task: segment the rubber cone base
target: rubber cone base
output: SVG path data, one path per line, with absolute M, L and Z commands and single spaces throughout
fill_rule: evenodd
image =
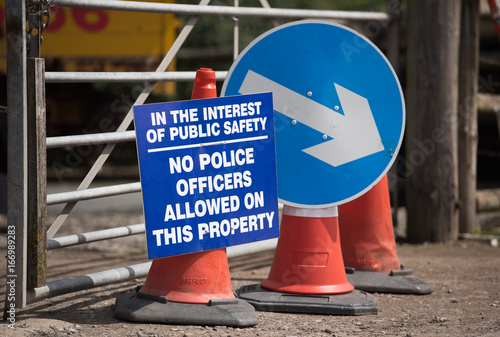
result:
M 256 310 L 272 312 L 311 314 L 338 315 L 349 315 L 353 316 L 357 315 L 378 314 L 378 302 L 374 296 L 368 293 L 362 291 L 354 290 L 348 293 L 338 294 L 329 294 L 309 295 L 289 293 L 277 292 L 263 288 L 258 284 L 253 285 L 243 286 L 237 290 L 237 296 L 254 306 Z
M 169 302 L 166 297 L 147 294 L 139 292 L 140 287 L 134 291 L 125 294 L 118 297 L 115 304 L 115 312 L 114 317 L 119 319 L 136 322 L 168 324 L 177 325 L 225 326 L 236 327 L 251 327 L 258 324 L 258 319 L 255 313 L 255 309 L 249 304 L 242 300 L 236 299 L 212 300 L 207 304 L 200 304 L 173 302 Z
M 358 271 L 353 268 L 349 268 L 345 268 L 348 281 L 357 289 L 362 291 L 382 293 L 405 294 L 425 295 L 432 293 L 433 289 L 429 285 L 413 275 L 412 269 L 404 269 L 402 266 L 401 270 L 392 270 L 390 273 L 363 271 Z

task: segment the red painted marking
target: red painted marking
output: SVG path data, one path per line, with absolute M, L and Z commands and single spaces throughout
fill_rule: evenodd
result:
M 98 32 L 104 29 L 107 25 L 109 21 L 109 17 L 108 13 L 102 10 L 90 9 L 72 9 L 73 18 L 79 27 L 83 28 L 85 30 L 92 32 Z M 92 13 L 97 14 L 97 21 L 93 22 L 89 22 L 87 15 Z
M 2 8 L 0 8 L 0 25 L 3 25 L 5 22 L 5 10 Z

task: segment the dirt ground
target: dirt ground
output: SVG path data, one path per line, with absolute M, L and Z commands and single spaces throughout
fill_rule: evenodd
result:
M 374 294 L 380 304 L 378 314 L 359 316 L 338 316 L 257 312 L 259 324 L 250 328 L 236 328 L 221 326 L 208 326 L 139 324 L 119 320 L 112 317 L 116 297 L 144 283 L 144 278 L 108 286 L 60 296 L 34 303 L 17 313 L 15 330 L 8 328 L 7 324 L 0 325 L 0 335 L 5 336 L 211 336 L 433 336 L 500 336 L 500 250 L 488 241 L 480 242 L 468 239 L 448 244 L 431 244 L 417 245 L 399 244 L 397 248 L 400 261 L 408 268 L 413 269 L 415 275 L 430 285 L 434 291 L 429 295 L 412 295 Z M 97 244 L 84 248 L 67 248 L 49 252 L 48 279 L 53 280 L 144 262 L 146 257 L 140 235 L 125 244 Z M 273 250 L 229 259 L 233 291 L 246 284 L 255 284 L 267 277 L 273 256 Z M 5 260 L 2 259 L 0 298 L 5 299 Z M 109 223 L 106 215 L 93 223 Z M 138 215 L 123 213 L 122 217 L 128 219 Z M 5 245 L 0 241 L 1 253 L 5 257 Z

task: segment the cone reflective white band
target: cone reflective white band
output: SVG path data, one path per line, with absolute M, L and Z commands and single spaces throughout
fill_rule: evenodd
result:
M 327 208 L 312 209 L 302 208 L 298 208 L 286 205 L 284 205 L 283 210 L 283 214 L 292 216 L 303 217 L 317 218 L 334 217 L 338 217 L 338 207 L 336 206 L 331 207 Z

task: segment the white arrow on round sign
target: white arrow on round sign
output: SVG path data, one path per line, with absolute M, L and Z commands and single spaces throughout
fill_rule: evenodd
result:
M 303 150 L 305 152 L 333 166 L 338 166 L 380 151 L 384 150 L 378 130 L 374 120 L 367 100 L 353 92 L 337 84 L 334 84 L 344 111 L 346 115 L 341 115 L 335 111 L 301 95 L 250 70 L 245 78 L 239 91 L 242 94 L 254 93 L 257 88 L 263 91 L 269 91 L 273 93 L 273 103 L 274 109 L 283 114 L 333 138 L 329 141 Z M 350 146 L 352 151 L 343 153 L 339 150 Z
M 261 35 L 246 48 L 234 62 L 223 85 L 221 95 L 226 96 L 264 92 L 273 92 L 273 101 L 278 181 L 278 195 L 281 202 L 287 205 L 304 208 L 319 208 L 339 205 L 356 198 L 370 189 L 385 175 L 394 161 L 401 145 L 404 131 L 405 117 L 404 99 L 399 81 L 387 59 L 371 41 L 349 28 L 329 22 L 304 20 L 277 27 Z

